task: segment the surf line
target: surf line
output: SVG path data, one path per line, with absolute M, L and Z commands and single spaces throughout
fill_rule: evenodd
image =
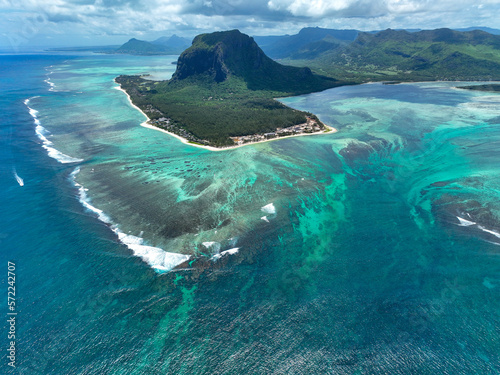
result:
M 78 197 L 81 204 L 89 211 L 96 215 L 99 220 L 110 226 L 111 230 L 118 236 L 119 241 L 128 247 L 132 251 L 134 255 L 139 257 L 158 273 L 164 273 L 169 271 L 178 265 L 190 259 L 189 255 L 184 254 L 167 252 L 160 248 L 146 245 L 145 246 L 143 238 L 128 234 L 123 233 L 119 228 L 119 226 L 113 223 L 110 217 L 105 214 L 104 211 L 92 205 L 86 193 L 86 189 L 76 181 L 76 176 L 80 171 L 80 167 L 76 167 L 70 175 L 70 180 L 74 187 L 78 189 Z
M 42 141 L 42 146 L 47 152 L 49 156 L 55 159 L 59 162 L 64 164 L 67 163 L 75 163 L 82 162 L 83 159 L 74 158 L 61 152 L 53 147 L 53 143 L 47 138 L 49 136 L 50 132 L 42 126 L 40 121 L 38 118 L 38 111 L 34 109 L 29 106 L 30 101 L 36 97 L 31 98 L 27 99 L 23 102 L 27 107 L 34 121 L 35 127 L 35 132 L 40 140 Z
M 495 236 L 496 238 L 500 238 L 500 233 L 497 232 L 493 230 L 488 229 L 481 225 L 473 221 L 462 218 L 463 217 L 456 216 L 459 221 L 459 224 L 455 224 L 459 226 L 466 227 L 475 226 L 482 231 L 491 235 Z M 494 242 L 486 241 L 494 244 L 499 245 L 498 243 Z M 469 217 L 470 219 L 470 214 Z

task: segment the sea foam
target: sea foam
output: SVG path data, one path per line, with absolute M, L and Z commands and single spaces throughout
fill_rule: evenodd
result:
M 48 84 L 50 86 L 49 91 L 55 91 L 54 88 L 55 88 L 55 84 L 49 79 L 51 78 L 47 78 L 47 79 L 43 81 Z
M 91 204 L 84 187 L 76 181 L 76 175 L 81 171 L 78 166 L 70 175 L 70 179 L 72 183 L 78 190 L 79 196 L 79 200 L 86 209 L 96 214 L 99 220 L 111 226 L 111 228 L 117 235 L 120 241 L 128 247 L 132 251 L 134 255 L 139 257 L 154 269 L 156 272 L 161 273 L 169 271 L 190 258 L 190 256 L 183 254 L 167 252 L 160 248 L 146 245 L 144 245 L 144 241 L 141 237 L 135 236 L 121 232 L 118 226 L 113 224 L 111 219 L 101 210 Z
M 459 221 L 461 223 L 457 225 L 462 226 L 468 226 L 475 225 L 476 223 L 472 221 L 467 220 L 458 216 L 457 217 Z
M 221 252 L 214 255 L 213 255 L 211 259 L 215 261 L 221 258 L 222 256 L 227 255 L 233 255 L 239 252 L 239 248 L 233 248 Z
M 202 245 L 209 250 L 210 250 L 217 253 L 220 251 L 221 245 L 219 242 L 203 242 Z
M 486 233 L 490 234 L 498 238 L 500 238 L 500 233 L 496 231 L 488 229 L 483 226 L 478 224 L 475 222 L 457 216 L 458 219 L 460 223 L 456 225 L 466 227 L 476 225 L 478 226 L 476 227 Z M 499 243 L 488 241 L 487 242 L 497 245 L 500 245 Z
M 30 99 L 25 99 L 24 104 L 28 107 L 30 115 L 33 117 L 35 125 L 35 131 L 38 137 L 42 142 L 42 147 L 47 151 L 48 155 L 56 160 L 61 163 L 73 163 L 82 162 L 83 159 L 74 158 L 61 152 L 53 147 L 53 144 L 47 137 L 50 133 L 42 126 L 40 121 L 37 117 L 39 112 L 29 106 Z
M 113 230 L 118 236 L 121 242 L 125 244 L 130 249 L 133 251 L 134 255 L 140 257 L 156 271 L 161 273 L 172 270 L 176 266 L 188 260 L 190 256 L 183 254 L 166 252 L 162 249 L 157 247 L 149 246 L 143 244 L 143 239 L 137 236 L 129 235 L 119 231 L 116 226 Z
M 498 238 L 500 238 L 500 233 L 496 232 L 497 231 L 490 230 L 485 228 L 480 225 L 478 225 L 478 228 L 485 232 L 493 235 Z
M 268 215 L 261 217 L 261 220 L 265 220 L 263 221 L 269 222 L 270 219 L 274 219 L 276 216 L 276 209 L 273 203 L 269 203 L 261 208 L 262 209 L 260 210 Z

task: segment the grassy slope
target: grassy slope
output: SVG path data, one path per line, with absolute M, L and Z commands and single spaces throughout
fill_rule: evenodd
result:
M 361 34 L 356 41 L 341 50 L 325 52 L 315 60 L 288 60 L 287 63 L 299 66 L 307 64 L 316 71 L 331 76 L 361 82 L 369 80 L 402 80 L 406 81 L 423 80 L 500 80 L 500 37 L 481 32 L 460 33 L 445 29 L 412 33 L 401 31 L 386 30 L 377 34 Z

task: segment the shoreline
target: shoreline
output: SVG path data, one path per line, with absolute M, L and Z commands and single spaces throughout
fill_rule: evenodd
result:
M 187 145 L 204 149 L 211 151 L 223 151 L 230 150 L 246 146 L 252 145 L 284 139 L 293 137 L 308 136 L 327 134 L 333 134 L 339 131 L 336 128 L 323 124 L 327 129 L 331 130 L 327 132 L 323 131 L 314 133 L 303 133 L 299 134 L 280 137 L 254 142 L 250 142 L 239 145 L 223 147 L 218 147 L 208 146 L 192 143 L 180 136 L 176 134 L 160 128 L 155 126 L 148 123 L 150 120 L 148 116 L 137 106 L 133 103 L 130 96 L 114 79 L 113 82 L 118 85 L 114 87 L 115 89 L 123 92 L 127 97 L 130 104 L 148 119 L 140 124 L 140 126 L 150 129 L 159 131 L 174 137 L 181 141 L 183 143 Z

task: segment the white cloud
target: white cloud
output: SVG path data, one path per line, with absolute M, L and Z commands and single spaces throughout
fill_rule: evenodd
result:
M 270 10 L 281 11 L 285 10 L 296 16 L 319 17 L 325 16 L 333 12 L 337 12 L 348 8 L 357 2 L 356 0 L 336 0 L 332 1 L 322 0 L 295 0 L 291 1 L 287 0 L 271 0 L 267 3 Z
M 304 26 L 318 26 L 328 28 L 354 28 L 362 30 L 393 28 L 421 28 L 487 26 L 497 28 L 500 0 L 485 0 L 478 2 L 473 0 L 267 0 L 77 0 L 0 0 L 2 15 L 0 19 L 0 34 L 16 34 L 24 36 L 23 31 L 30 27 L 34 16 L 48 21 L 37 28 L 39 34 L 52 35 L 79 35 L 83 38 L 97 36 L 96 43 L 100 42 L 102 36 L 123 35 L 122 40 L 135 36 L 164 35 L 175 33 L 187 36 L 193 36 L 201 32 L 238 28 L 247 33 L 257 35 L 275 35 L 298 32 Z

